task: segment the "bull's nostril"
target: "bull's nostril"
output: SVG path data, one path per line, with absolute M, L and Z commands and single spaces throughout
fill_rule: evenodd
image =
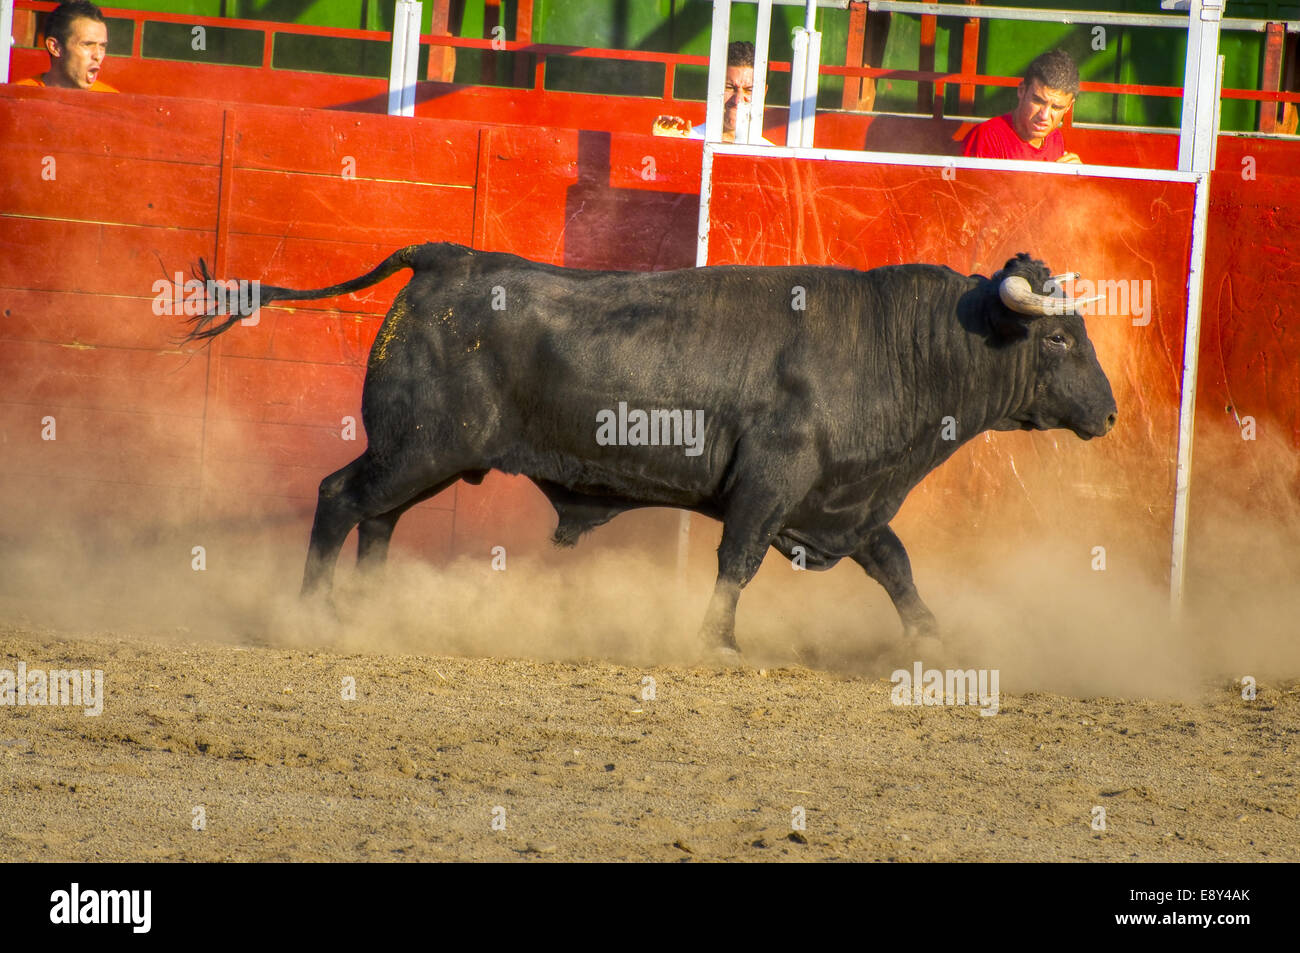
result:
M 1106 423 L 1106 430 L 1108 431 L 1113 428 L 1117 420 L 1117 413 L 1112 412 L 1107 418 Z

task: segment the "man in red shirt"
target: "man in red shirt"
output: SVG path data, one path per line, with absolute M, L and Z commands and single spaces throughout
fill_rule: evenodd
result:
M 118 92 L 115 88 L 99 80 L 98 76 L 107 52 L 108 38 L 107 26 L 99 8 L 86 0 L 67 0 L 50 13 L 45 23 L 45 46 L 51 58 L 51 69 L 41 76 L 23 80 L 14 85 L 43 87 L 76 88 L 102 92 Z
M 1059 126 L 1072 106 L 1079 87 L 1078 70 L 1068 54 L 1059 49 L 1040 55 L 1030 64 L 1017 90 L 1018 104 L 1013 112 L 987 121 L 972 129 L 963 142 L 963 155 L 971 157 L 1080 163 L 1078 155 L 1066 151 Z

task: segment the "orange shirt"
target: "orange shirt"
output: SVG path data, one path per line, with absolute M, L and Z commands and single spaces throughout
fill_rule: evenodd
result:
M 43 77 L 39 76 L 18 81 L 12 85 L 35 87 L 46 87 Z M 89 91 L 96 92 L 106 92 L 115 93 L 119 92 L 116 88 L 96 79 Z

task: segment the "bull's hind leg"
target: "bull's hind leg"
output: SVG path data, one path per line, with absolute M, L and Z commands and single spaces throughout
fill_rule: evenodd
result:
M 370 450 L 324 480 L 320 486 L 301 592 L 306 595 L 331 588 L 333 570 L 344 541 L 352 528 L 364 522 L 369 523 L 365 548 L 373 553 L 377 546 L 385 550 L 397 518 L 422 494 L 445 487 L 459 477 L 459 468 L 449 474 L 432 472 L 428 466 L 398 472 L 376 466 Z
M 437 495 L 460 479 L 475 485 L 480 484 L 486 475 L 485 469 L 462 472 L 428 488 L 401 505 L 378 516 L 362 520 L 358 523 L 358 544 L 357 561 L 360 568 L 367 572 L 379 569 L 386 563 L 391 538 L 397 522 L 406 511 L 418 504 Z
M 903 544 L 887 524 L 874 531 L 852 558 L 886 590 L 901 618 L 906 639 L 938 637 L 938 627 L 935 617 L 919 596 L 915 587 L 909 558 Z
M 416 505 L 436 495 L 460 479 L 459 474 L 418 494 L 407 502 L 380 515 L 362 520 L 358 523 L 358 538 L 357 559 L 358 567 L 367 572 L 376 571 L 386 563 L 391 539 L 397 522 L 403 514 Z

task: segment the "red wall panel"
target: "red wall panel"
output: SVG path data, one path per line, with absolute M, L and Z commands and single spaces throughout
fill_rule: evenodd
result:
M 39 342 L 63 346 L 82 346 L 157 349 L 161 350 L 174 349 L 183 333 L 178 320 L 168 315 L 156 315 L 153 298 L 115 296 L 67 291 L 36 291 L 7 288 L 2 291 L 4 307 L 3 319 L 0 323 L 0 340 Z M 174 304 L 172 292 L 162 292 L 164 305 Z
M 179 351 L 158 351 L 142 349 L 110 348 L 8 340 L 0 342 L 0 375 L 4 380 L 4 401 L 53 408 L 71 407 L 92 408 L 141 414 L 163 414 L 201 417 L 206 370 L 202 362 L 195 362 Z
M 1212 226 L 1208 240 L 1198 387 L 1190 531 L 1192 565 L 1220 570 L 1241 560 L 1252 565 L 1278 558 L 1291 562 L 1300 550 L 1300 316 L 1292 303 L 1300 289 L 1300 143 L 1290 140 L 1221 138 L 1211 189 Z M 1268 519 L 1268 533 L 1242 533 L 1240 527 L 1256 525 L 1262 516 Z
M 153 314 L 153 283 L 204 257 L 220 274 L 305 289 L 358 276 L 410 241 L 452 240 L 568 266 L 653 270 L 694 264 L 701 145 L 643 135 L 660 104 L 513 90 L 470 90 L 421 84 L 420 120 L 145 96 L 86 98 L 73 93 L 0 87 L 0 437 L 0 506 L 8 533 L 46 505 L 51 519 L 79 511 L 158 519 L 243 519 L 253 532 L 306 540 L 317 483 L 363 447 L 340 436 L 343 415 L 358 416 L 366 353 L 405 273 L 343 299 L 275 305 L 207 347 L 177 347 L 184 317 Z M 904 261 L 941 261 L 965 272 L 989 273 L 1020 249 L 1091 279 L 1151 281 L 1151 321 L 1135 326 L 1130 316 L 1096 315 L 1088 324 L 1120 404 L 1120 425 L 1107 439 L 1084 444 L 1068 434 L 1000 434 L 978 439 L 921 486 L 901 515 L 905 532 L 1018 540 L 1034 538 L 1046 528 L 1107 544 L 1112 556 L 1152 572 L 1167 552 L 1191 188 L 1087 179 L 1044 181 L 1030 173 L 970 173 L 722 157 L 718 159 L 711 246 L 715 261 L 832 263 L 859 268 Z M 1193 546 L 1205 517 L 1239 506 L 1284 514 L 1300 497 L 1300 340 L 1289 301 L 1297 280 L 1297 142 L 1223 137 L 1214 185 L 1193 496 Z M 528 481 L 494 474 L 480 487 L 460 486 L 418 507 L 397 531 L 397 545 L 427 554 L 541 547 L 555 517 Z M 961 123 L 838 115 L 819 117 L 819 146 L 955 150 Z M 1173 138 L 1073 129 L 1067 141 L 1091 160 L 1172 164 Z M 60 420 L 58 447 L 42 446 L 32 424 L 48 411 Z M 676 517 L 666 516 L 653 544 L 672 559 Z M 251 69 L 228 99 L 269 95 Z M 492 117 L 596 129 L 487 125 Z M 317 101 L 348 85 L 318 77 Z M 1241 440 L 1241 416 L 1258 421 L 1257 440 Z M 39 178 L 46 155 L 56 158 L 56 181 Z M 361 81 L 356 87 L 379 100 L 382 81 Z M 348 156 L 356 158 L 356 179 L 342 177 Z
M 1027 251 L 1056 271 L 1077 270 L 1086 280 L 1149 283 L 1152 299 L 1122 314 L 1098 313 L 1088 319 L 1090 334 L 1116 395 L 1120 422 L 1106 439 L 1085 444 L 1068 433 L 986 435 L 973 441 L 922 484 L 900 513 L 900 523 L 940 547 L 995 526 L 1001 539 L 1039 539 L 1050 533 L 1095 535 L 1098 544 L 1130 550 L 1135 562 L 1158 574 L 1165 563 L 1171 521 L 1187 261 L 1194 191 L 1190 185 L 1091 178 L 1072 180 L 1021 173 L 959 171 L 948 179 L 939 170 L 784 159 L 717 156 L 711 210 L 710 263 L 829 264 L 859 269 L 912 262 L 944 264 L 963 274 L 990 274 L 1017 252 Z

